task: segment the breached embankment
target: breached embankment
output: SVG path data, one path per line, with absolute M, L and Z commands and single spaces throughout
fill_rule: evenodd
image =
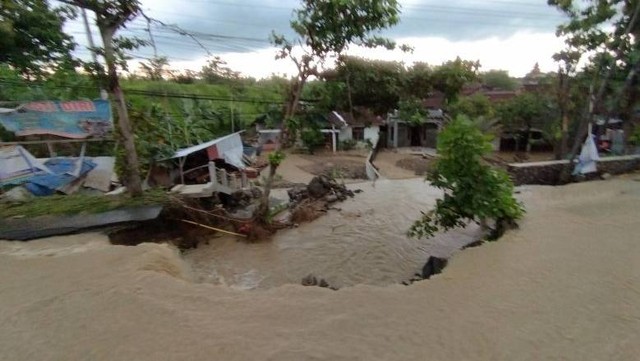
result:
M 528 187 L 521 190 L 528 212 L 519 230 L 510 232 L 499 241 L 467 250 L 456 255 L 442 274 L 410 286 L 355 286 L 335 292 L 320 288 L 288 285 L 257 292 L 242 292 L 223 286 L 191 283 L 188 269 L 176 251 L 167 246 L 146 243 L 135 247 L 110 246 L 103 235 L 83 235 L 21 243 L 0 242 L 0 358 L 10 360 L 48 359 L 53 360 L 181 360 L 421 360 L 425 359 L 524 360 L 556 359 L 571 360 L 635 360 L 640 352 L 640 307 L 640 251 L 638 215 L 640 211 L 640 183 L 623 179 L 604 182 L 583 183 L 559 188 Z

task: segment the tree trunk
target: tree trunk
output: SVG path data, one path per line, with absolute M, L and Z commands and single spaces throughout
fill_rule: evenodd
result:
M 558 95 L 561 123 L 561 136 L 557 145 L 556 156 L 556 160 L 564 159 L 568 150 L 568 131 L 569 127 L 568 106 L 569 78 L 569 76 L 559 69 L 558 74 L 559 80 L 558 89 L 559 87 Z
M 125 163 L 127 179 L 127 186 L 129 193 L 133 196 L 138 196 L 142 194 L 142 185 L 139 167 L 139 163 L 132 130 L 123 93 L 120 87 L 115 62 L 115 57 L 113 45 L 113 36 L 116 29 L 102 28 L 101 26 L 100 30 L 104 45 L 105 59 L 108 70 L 108 88 L 114 99 L 118 115 L 118 123 L 122 138 L 125 151 Z
M 526 130 L 525 147 L 525 153 L 527 160 L 530 156 L 531 148 L 531 124 L 528 123 L 526 126 Z
M 346 80 L 348 100 L 349 106 L 349 113 L 351 117 L 351 121 L 353 122 L 355 118 L 354 115 L 353 108 L 352 95 L 352 91 L 350 81 L 350 73 L 348 73 L 347 76 Z
M 273 164 L 269 165 L 269 173 L 265 185 L 258 209 L 256 215 L 256 219 L 260 222 L 267 224 L 267 217 L 269 213 L 269 199 L 274 177 L 276 173 L 278 166 Z
M 307 76 L 303 74 L 299 74 L 297 79 L 292 82 L 288 97 L 288 101 L 286 106 L 284 120 L 285 123 L 282 125 L 283 137 L 283 142 L 288 142 L 288 139 L 290 132 L 286 123 L 288 121 L 294 117 L 297 111 L 301 97 L 302 92 L 307 80 Z M 296 137 L 297 139 L 299 136 L 299 131 Z
M 562 117 L 562 131 L 560 143 L 560 159 L 564 159 L 567 153 L 568 149 L 569 127 L 569 118 L 565 112 Z

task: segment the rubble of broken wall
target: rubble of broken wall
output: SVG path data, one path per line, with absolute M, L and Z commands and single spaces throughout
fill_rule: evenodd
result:
M 564 167 L 566 167 L 569 161 L 564 159 L 563 161 L 555 161 L 528 163 L 517 163 L 508 165 L 507 170 L 511 176 L 515 185 L 523 185 L 527 184 L 542 185 L 560 185 L 560 175 Z M 597 163 L 597 172 L 591 175 L 587 175 L 587 178 L 592 177 L 598 177 L 603 174 L 609 174 L 613 175 L 626 173 L 638 170 L 640 170 L 640 155 L 630 155 L 628 156 L 608 157 L 600 159 Z

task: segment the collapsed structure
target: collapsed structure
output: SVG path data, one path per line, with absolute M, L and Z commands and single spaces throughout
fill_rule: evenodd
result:
M 14 108 L 0 108 L 0 125 L 17 137 L 18 141 L 0 143 L 0 187 L 4 190 L 20 186 L 37 196 L 44 196 L 56 193 L 71 194 L 84 187 L 103 192 L 110 191 L 116 160 L 112 157 L 85 157 L 87 143 L 97 141 L 102 142 L 110 140 L 109 135 L 114 126 L 109 100 L 79 101 L 47 101 L 29 102 Z M 67 145 L 71 143 L 81 143 L 80 153 L 77 157 L 57 156 L 56 145 Z M 49 157 L 37 158 L 24 147 L 37 145 L 46 145 Z

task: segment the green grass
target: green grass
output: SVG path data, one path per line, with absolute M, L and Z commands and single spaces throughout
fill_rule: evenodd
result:
M 148 191 L 142 197 L 132 198 L 127 195 L 110 196 L 98 195 L 57 195 L 45 197 L 34 198 L 22 203 L 17 203 L 3 204 L 0 208 L 0 219 L 15 217 L 23 217 L 32 218 L 41 216 L 52 215 L 91 214 L 104 212 L 121 208 L 149 205 L 164 205 L 169 203 L 169 196 L 163 191 Z

